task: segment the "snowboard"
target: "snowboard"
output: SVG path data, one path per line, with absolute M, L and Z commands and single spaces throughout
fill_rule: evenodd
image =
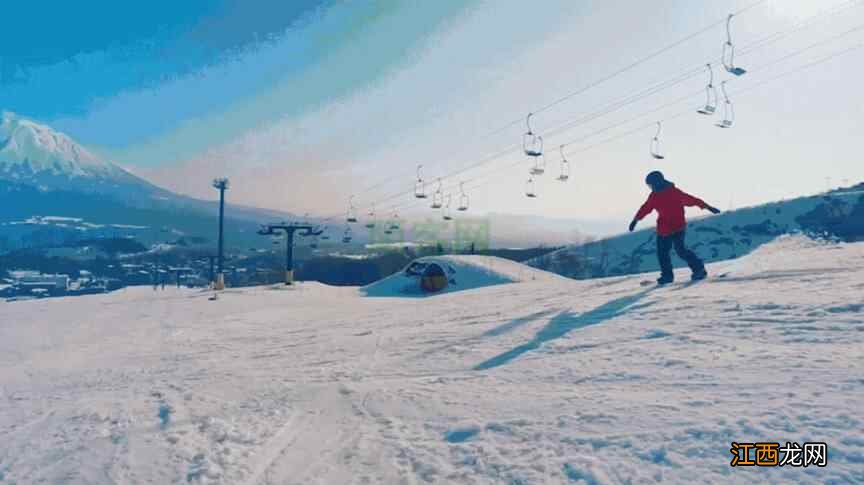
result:
M 708 275 L 707 277 L 700 280 L 691 280 L 675 282 L 661 285 L 656 282 L 656 280 L 644 280 L 640 281 L 640 286 L 644 287 L 651 286 L 655 286 L 659 288 L 674 287 L 687 287 L 711 280 L 724 278 L 728 276 L 730 272 L 727 272 L 715 275 Z

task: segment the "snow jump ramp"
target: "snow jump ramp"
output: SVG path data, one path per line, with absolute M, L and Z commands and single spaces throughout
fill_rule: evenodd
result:
M 491 256 L 463 255 L 446 255 L 420 258 L 413 261 L 402 270 L 388 277 L 361 288 L 361 293 L 370 297 L 423 297 L 503 284 L 536 281 L 553 281 L 563 279 L 563 277 L 509 260 Z

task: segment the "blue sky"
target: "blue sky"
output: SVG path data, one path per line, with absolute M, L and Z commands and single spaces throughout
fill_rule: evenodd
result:
M 5 7 L 4 16 L 17 19 L 0 32 L 0 106 L 61 129 L 99 154 L 170 189 L 200 197 L 214 197 L 207 180 L 222 175 L 232 177 L 232 201 L 317 215 L 342 211 L 353 192 L 362 211 L 410 210 L 425 216 L 423 208 L 404 208 L 418 163 L 430 182 L 519 142 L 524 126 L 510 123 L 716 21 L 756 0 L 693 2 L 689 0 L 556 0 L 316 1 L 241 0 L 127 3 L 94 1 L 79 5 L 67 2 L 46 7 L 21 1 Z M 780 31 L 788 35 L 739 57 L 752 73 L 729 81 L 730 93 L 751 91 L 736 100 L 736 128 L 718 131 L 711 120 L 695 115 L 700 96 L 666 109 L 656 109 L 704 86 L 701 75 L 626 107 L 547 136 L 551 168 L 557 164 L 557 145 L 572 142 L 573 178 L 565 185 L 550 176 L 537 181 L 542 196 L 529 202 L 522 196 L 528 167 L 517 150 L 447 181 L 495 179 L 471 190 L 472 211 L 627 221 L 644 197 L 643 174 L 659 167 L 685 188 L 722 207 L 747 205 L 825 189 L 827 176 L 837 182 L 863 179 L 858 127 L 864 108 L 857 85 L 863 72 L 860 52 L 756 90 L 758 83 L 864 40 L 863 30 L 777 63 L 797 50 L 864 23 L 864 6 L 857 6 L 797 29 L 795 23 L 845 4 L 849 0 L 766 0 L 734 20 L 735 40 L 742 48 Z M 637 91 L 718 57 L 726 33 L 720 24 L 650 61 L 536 116 L 535 127 L 540 133 L 591 114 Z M 636 130 L 631 137 L 589 148 L 607 137 L 674 115 L 683 108 L 693 114 L 664 122 L 664 145 L 669 152 L 662 164 L 645 155 L 653 129 Z M 591 133 L 620 124 L 598 136 Z
M 237 57 L 260 41 L 281 36 L 289 27 L 308 22 L 327 7 L 327 2 L 248 1 L 124 2 L 99 0 L 88 2 L 56 2 L 50 6 L 51 14 L 45 16 L 45 5 L 37 2 L 18 2 L 4 7 L 4 16 L 17 21 L 7 22 L 0 34 L 3 89 L 0 93 L 0 105 L 46 121 L 83 116 L 109 103 L 112 98 L 128 93 L 156 90 L 165 84 Z M 212 91 L 173 93 L 187 100 L 169 108 L 163 104 L 140 103 L 132 117 L 129 112 L 120 120 L 109 115 L 91 120 L 92 124 L 69 127 L 71 132 L 88 142 L 109 145 L 123 145 L 168 129 L 186 117 L 201 115 L 248 92 L 272 85 L 275 73 L 265 73 L 259 77 L 247 77 L 218 86 L 222 103 L 213 102 Z M 309 55 L 290 61 L 298 68 L 310 61 L 315 54 L 304 45 L 301 51 Z
M 125 155 L 125 163 L 142 166 L 154 166 L 204 150 L 216 139 L 225 139 L 271 119 L 298 113 L 378 79 L 409 54 L 415 41 L 424 38 L 424 30 L 435 30 L 436 24 L 462 8 L 463 1 L 421 2 L 409 7 L 402 2 L 242 0 L 159 2 L 129 4 L 107 1 L 57 3 L 51 16 L 43 15 L 44 6 L 20 1 L 4 9 L 4 15 L 21 20 L 0 31 L 3 76 L 0 106 L 46 122 L 83 142 Z M 367 57 L 344 60 L 339 69 L 313 82 L 301 77 L 322 61 L 357 41 L 367 43 Z M 209 118 L 205 133 L 189 133 L 182 142 L 164 150 L 122 151 L 126 148 L 166 136 L 190 121 Z M 387 32 L 386 39 L 375 39 L 375 34 L 367 31 L 382 19 L 408 7 L 417 22 Z M 293 94 L 278 104 L 254 103 L 254 98 L 287 88 L 289 84 Z M 231 113 L 219 121 L 214 118 Z

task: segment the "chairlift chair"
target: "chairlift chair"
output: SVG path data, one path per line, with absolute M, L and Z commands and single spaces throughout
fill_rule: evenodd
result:
M 347 211 L 346 221 L 349 223 L 357 223 L 358 221 L 356 214 L 356 209 L 353 204 L 354 195 L 349 197 L 349 207 Z
M 724 96 L 723 119 L 714 125 L 718 127 L 726 129 L 733 126 L 735 116 L 734 111 L 734 106 L 729 98 L 726 88 L 726 81 L 721 82 L 721 90 Z
M 391 231 L 396 231 L 400 229 L 399 219 L 398 218 L 398 213 L 394 212 L 388 229 Z
M 442 182 L 440 176 L 437 180 L 438 184 L 436 190 L 433 194 L 431 208 L 435 209 L 439 209 L 442 207 L 443 203 Z
M 527 131 L 523 136 L 523 149 L 526 155 L 530 157 L 538 157 L 542 155 L 543 151 L 543 137 L 533 133 L 530 123 L 530 119 L 533 114 L 529 113 L 526 118 Z
M 442 216 L 443 220 L 448 221 L 452 220 L 453 219 L 450 211 L 451 199 L 451 194 L 447 194 L 447 201 L 443 208 L 442 209 Z
M 414 193 L 414 197 L 419 199 L 423 199 L 427 198 L 426 190 L 426 186 L 425 182 L 422 177 L 421 172 L 423 166 L 422 164 L 417 166 L 417 179 L 415 183 Z
M 556 180 L 565 182 L 569 179 L 570 175 L 570 165 L 564 153 L 564 145 L 560 145 L 559 149 L 561 154 L 560 173 Z
M 712 66 L 709 62 L 706 66 L 709 73 L 709 81 L 706 87 L 706 101 L 705 106 L 697 110 L 697 113 L 705 115 L 712 115 L 716 112 L 718 97 L 716 88 L 714 84 L 714 75 Z
M 351 242 L 352 238 L 352 232 L 350 227 L 346 226 L 345 230 L 342 237 L 342 242 L 347 244 Z
M 661 160 L 666 157 L 661 153 L 661 146 L 659 138 L 662 128 L 661 122 L 657 122 L 657 130 L 654 137 L 652 139 L 650 145 L 650 153 L 653 158 Z
M 530 198 L 535 198 L 537 197 L 535 189 L 535 183 L 533 177 L 529 177 L 529 178 L 526 184 L 526 196 Z
M 460 194 L 459 205 L 457 209 L 459 211 L 467 211 L 469 206 L 469 198 L 464 190 L 464 182 L 460 182 Z
M 535 159 L 534 160 L 534 164 L 528 172 L 532 175 L 543 175 L 545 172 L 545 167 L 546 163 L 544 154 L 531 158 Z
M 747 71 L 740 67 L 734 66 L 735 51 L 735 47 L 732 41 L 731 30 L 731 22 L 734 14 L 729 14 L 726 25 L 727 36 L 727 40 L 723 47 L 722 56 L 722 63 L 727 72 L 735 76 L 743 76 Z
M 376 224 L 375 219 L 375 214 L 374 205 L 373 205 L 368 214 L 369 218 L 369 221 L 364 226 L 368 229 L 372 229 L 374 228 Z

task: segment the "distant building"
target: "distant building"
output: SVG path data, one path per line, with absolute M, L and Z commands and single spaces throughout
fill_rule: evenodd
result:
M 17 295 L 50 296 L 58 296 L 66 294 L 69 290 L 70 276 L 61 274 L 43 274 L 37 271 L 10 271 L 13 291 Z

